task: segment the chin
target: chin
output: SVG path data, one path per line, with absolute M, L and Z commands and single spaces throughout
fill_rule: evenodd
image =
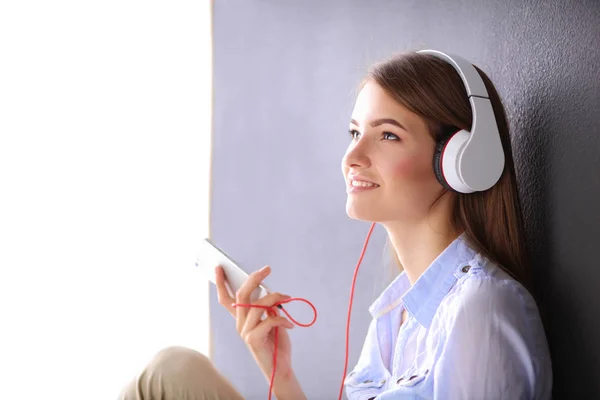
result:
M 385 219 L 381 212 L 376 210 L 372 207 L 365 206 L 359 207 L 355 204 L 347 204 L 346 209 L 347 216 L 353 219 L 369 222 L 377 222 L 381 221 Z

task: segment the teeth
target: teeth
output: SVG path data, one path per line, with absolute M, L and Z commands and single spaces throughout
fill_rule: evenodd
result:
M 378 187 L 379 185 L 373 183 L 362 181 L 358 181 L 352 180 L 351 182 L 351 186 L 358 187 Z

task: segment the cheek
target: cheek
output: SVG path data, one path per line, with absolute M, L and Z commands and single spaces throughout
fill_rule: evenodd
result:
M 434 176 L 432 164 L 426 162 L 420 157 L 411 157 L 409 158 L 405 158 L 396 162 L 392 168 L 392 172 L 394 179 L 405 182 L 412 181 L 417 181 L 422 182 Z

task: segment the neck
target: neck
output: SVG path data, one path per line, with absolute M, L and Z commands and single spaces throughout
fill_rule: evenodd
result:
M 425 271 L 429 266 L 461 233 L 453 229 L 449 221 L 445 218 L 434 218 L 436 217 L 412 223 L 394 221 L 383 224 L 388 233 L 389 238 L 393 246 L 399 261 L 409 280 L 412 286 Z

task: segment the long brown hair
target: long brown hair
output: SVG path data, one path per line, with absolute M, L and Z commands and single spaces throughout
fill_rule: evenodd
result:
M 485 83 L 494 111 L 505 156 L 505 166 L 501 177 L 497 183 L 487 191 L 468 194 L 456 193 L 451 223 L 456 231 L 464 231 L 467 239 L 475 250 L 481 253 L 525 286 L 528 290 L 532 290 L 521 205 L 518 190 L 507 121 L 504 108 L 495 87 L 485 73 L 475 66 Z M 368 73 L 367 80 L 371 79 L 383 88 L 399 103 L 414 113 L 424 118 L 436 143 L 460 129 L 470 130 L 472 123 L 472 111 L 463 82 L 456 70 L 450 64 L 433 56 L 413 52 L 396 55 L 389 59 L 374 65 Z

